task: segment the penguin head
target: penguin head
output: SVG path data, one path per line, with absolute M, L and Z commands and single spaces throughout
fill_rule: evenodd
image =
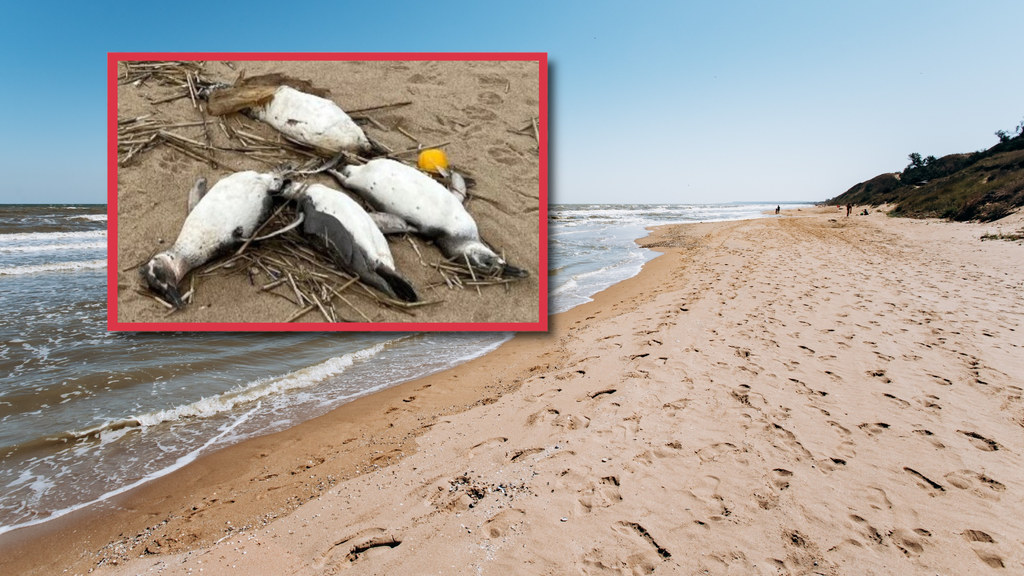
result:
M 509 264 L 483 243 L 475 241 L 471 241 L 463 245 L 461 251 L 466 257 L 473 268 L 481 270 L 489 274 L 496 275 L 503 277 L 524 277 L 528 275 L 526 271 Z
M 504 264 L 504 260 L 502 259 L 485 245 L 479 242 L 468 242 L 461 247 L 461 252 L 468 261 L 469 265 L 476 269 L 491 273 L 497 272 Z
M 308 186 L 306 183 L 295 181 L 285 178 L 283 182 L 278 194 L 283 197 L 290 200 L 301 200 L 304 196 L 304 192 Z
M 177 256 L 166 251 L 158 254 L 141 266 L 139 270 L 142 277 L 150 288 L 161 297 L 173 305 L 176 310 L 184 307 L 184 303 L 176 285 L 180 279 L 178 272 L 180 268 Z

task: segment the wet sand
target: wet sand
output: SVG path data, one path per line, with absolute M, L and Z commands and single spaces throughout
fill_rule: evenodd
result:
M 109 510 L 88 512 L 0 537 L 0 573 L 205 574 L 565 573 L 860 574 L 1010 573 L 1024 570 L 1024 441 L 1024 323 L 1022 242 L 980 241 L 982 233 L 1020 228 L 1022 221 L 984 225 L 890 219 L 879 213 L 849 218 L 824 207 L 751 221 L 661 227 L 641 242 L 665 254 L 648 263 L 638 276 L 605 290 L 592 302 L 553 317 L 549 334 L 521 334 L 496 351 L 462 366 L 361 399 L 311 422 L 212 454 L 185 469 L 119 498 Z

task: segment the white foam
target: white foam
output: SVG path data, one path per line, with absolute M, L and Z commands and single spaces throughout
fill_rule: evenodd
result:
M 29 242 L 48 242 L 57 241 L 103 239 L 107 238 L 107 230 L 98 230 L 75 232 L 47 232 L 25 233 L 16 233 L 0 234 L 0 246 L 14 243 Z
M 329 359 L 319 364 L 298 370 L 277 378 L 262 378 L 226 392 L 173 408 L 143 414 L 132 418 L 144 427 L 191 418 L 205 418 L 231 411 L 239 406 L 287 391 L 310 387 L 322 382 L 328 378 L 338 376 L 355 363 L 373 357 L 398 340 L 389 340 L 362 350 Z
M 142 485 L 149 481 L 171 473 L 194 461 L 202 452 L 219 441 L 238 426 L 245 422 L 260 408 L 259 403 L 256 407 L 221 429 L 220 433 L 209 440 L 198 448 L 180 457 L 171 465 L 151 473 L 130 484 L 107 492 L 92 500 L 55 511 L 48 515 L 9 526 L 0 526 L 0 535 L 12 530 L 40 524 L 84 508 L 104 501 Z M 39 480 L 32 477 L 23 479 L 19 477 L 18 482 L 32 481 L 32 486 L 40 488 L 47 488 L 39 484 Z
M 512 337 L 516 334 L 511 332 L 502 333 L 502 338 L 496 342 L 458 357 L 453 361 L 451 365 L 454 366 L 485 355 L 496 349 L 513 338 Z
M 72 216 L 73 219 L 83 219 L 93 221 L 107 221 L 108 217 L 106 214 L 94 214 L 92 215 L 80 215 Z
M 66 271 L 77 271 L 90 269 L 105 268 L 108 262 L 103 258 L 102 260 L 59 262 L 34 265 L 29 265 L 0 267 L 0 276 L 9 275 L 20 275 L 49 272 Z
M 75 250 L 96 249 L 105 249 L 108 245 L 104 242 L 61 243 L 51 244 L 19 245 L 12 246 L 0 245 L 0 253 L 16 253 L 39 252 L 49 252 Z

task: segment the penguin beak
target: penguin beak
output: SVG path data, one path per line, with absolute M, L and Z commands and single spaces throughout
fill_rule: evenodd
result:
M 504 264 L 501 274 L 502 278 L 521 278 L 529 276 L 529 272 L 527 270 L 523 269 L 508 264 Z
M 158 255 L 138 269 L 141 275 L 150 289 L 177 309 L 183 308 L 185 304 L 176 285 L 176 277 L 170 265 Z
M 177 288 L 172 285 L 168 285 L 162 295 L 173 305 L 176 310 L 181 310 L 185 305 Z
M 472 267 L 481 271 L 489 275 L 495 275 L 501 273 L 505 265 L 504 261 L 499 257 L 495 255 L 485 254 L 474 254 L 469 257 L 470 262 Z

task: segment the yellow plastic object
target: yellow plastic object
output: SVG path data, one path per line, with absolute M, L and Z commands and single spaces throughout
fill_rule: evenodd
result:
M 433 173 L 439 173 L 440 171 L 448 169 L 448 161 L 445 153 L 439 149 L 426 149 L 420 152 L 418 159 L 418 167 L 422 170 Z

